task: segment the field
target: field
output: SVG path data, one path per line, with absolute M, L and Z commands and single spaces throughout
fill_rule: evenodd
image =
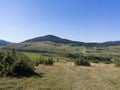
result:
M 114 65 L 112 64 L 105 64 L 99 63 L 101 64 L 94 64 L 93 62 L 91 67 L 87 67 L 79 66 L 80 67 L 75 66 L 72 62 L 57 62 L 53 66 L 49 66 L 39 65 L 38 67 L 34 67 L 36 68 L 36 72 L 40 74 L 42 76 L 36 76 L 20 78 L 11 78 L 9 77 L 5 78 L 1 78 L 0 83 L 0 90 L 119 90 L 120 86 L 120 68 L 114 67 Z
M 24 54 L 32 60 L 36 60 L 40 58 L 39 57 L 41 56 L 41 54 L 35 53 L 30 53 L 24 52 Z
M 49 53 L 27 52 L 23 52 L 25 55 L 29 57 L 32 61 L 36 61 L 38 60 L 40 56 L 44 56 L 45 58 L 52 57 L 56 60 L 59 59 L 59 62 L 55 62 L 54 65 L 51 66 L 39 65 L 35 67 L 35 71 L 39 74 L 39 76 L 23 77 L 22 78 L 8 77 L 0 78 L 0 90 L 119 90 L 120 86 L 120 68 L 114 66 L 114 64 L 109 64 L 99 63 L 97 64 L 92 62 L 90 67 L 79 66 L 75 66 L 73 62 L 68 62 L 65 60 L 71 60 L 70 58 L 62 57 L 65 56 L 61 54 L 72 52 L 74 54 L 79 52 L 79 54 L 92 55 L 97 56 L 101 56 L 112 57 L 112 60 L 118 60 L 120 56 L 119 52 L 120 48 L 119 46 L 113 47 L 98 47 L 100 48 L 92 47 L 94 48 L 76 47 L 68 46 L 62 45 L 64 46 L 59 46 L 60 51 L 59 52 L 60 54 Z M 65 48 L 67 48 L 67 50 L 61 50 Z M 43 46 L 42 50 L 44 48 Z
M 57 57 L 65 57 L 63 56 L 67 53 L 77 54 L 75 53 L 80 54 L 90 55 L 99 56 L 112 57 L 113 59 L 115 58 L 119 59 L 120 57 L 120 52 L 119 54 L 120 48 L 120 46 L 110 46 L 104 47 L 106 46 L 100 47 L 90 47 L 76 46 L 72 46 L 68 44 L 61 44 L 50 42 L 36 42 L 32 43 L 22 43 L 13 45 L 1 46 L 0 48 L 7 49 L 5 48 L 9 49 L 14 47 L 16 50 L 26 52 L 26 51 L 29 52 L 35 52 L 31 54 L 38 53 L 45 54 Z M 33 57 L 34 59 L 34 55 L 32 55 Z

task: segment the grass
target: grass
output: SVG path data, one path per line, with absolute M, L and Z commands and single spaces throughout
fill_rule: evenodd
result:
M 112 64 L 96 64 L 92 63 L 91 65 L 92 65 L 91 67 L 75 66 L 74 63 L 70 62 L 67 62 L 63 61 L 65 62 L 60 62 L 56 63 L 52 66 L 48 66 L 40 65 L 37 67 L 36 66 L 36 71 L 37 73 L 41 73 L 42 77 L 32 76 L 34 77 L 24 78 L 9 78 L 11 77 L 5 78 L 0 78 L 0 90 L 119 90 L 120 86 L 120 68 L 114 67 L 114 65 Z
M 24 54 L 30 58 L 32 60 L 38 60 L 41 55 L 42 54 L 36 53 L 32 53 L 24 52 Z
M 116 46 L 100 47 L 88 47 L 76 46 L 72 46 L 68 44 L 59 44 L 51 42 L 33 42 L 35 43 L 30 42 L 28 43 L 22 43 L 11 45 L 4 46 L 0 46 L 0 48 L 6 49 L 5 48 L 9 49 L 14 47 L 15 49 L 19 51 L 34 52 L 38 52 L 42 54 L 46 54 L 54 56 L 63 57 L 64 57 L 64 54 L 68 53 L 77 54 L 75 53 L 80 54 L 89 55 L 98 56 L 109 57 L 113 59 L 117 59 L 115 58 L 119 59 L 120 57 L 120 52 L 119 54 L 120 48 L 120 46 Z

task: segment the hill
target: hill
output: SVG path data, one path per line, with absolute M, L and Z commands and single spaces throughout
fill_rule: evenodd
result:
M 79 42 L 66 39 L 61 38 L 53 35 L 48 35 L 44 36 L 31 39 L 24 41 L 25 42 L 41 42 L 48 41 L 56 43 L 68 44 L 79 43 L 83 44 L 83 42 Z
M 0 45 L 6 45 L 11 43 L 9 42 L 4 40 L 0 40 Z
M 120 41 L 111 41 L 100 43 L 95 43 L 91 42 L 89 43 L 77 41 L 73 41 L 71 40 L 65 39 L 52 35 L 47 35 L 45 36 L 39 37 L 27 40 L 22 43 L 31 42 L 31 43 L 34 42 L 43 42 L 48 41 L 56 43 L 67 44 L 69 44 L 73 46 L 83 46 L 87 47 L 98 46 L 119 46 L 120 45 Z
M 74 41 L 66 39 L 61 38 L 53 35 L 47 35 L 45 36 L 39 37 L 27 40 L 23 42 L 15 44 L 13 44 L 2 46 L 2 49 L 10 49 L 14 47 L 15 49 L 19 51 L 36 52 L 48 54 L 53 54 L 51 55 L 55 54 L 63 56 L 63 54 L 68 53 L 73 53 L 73 54 L 77 53 L 81 54 L 79 53 L 85 53 L 95 55 L 113 56 L 119 56 L 118 53 L 119 55 L 120 46 L 120 42 L 118 41 L 113 41 L 101 43 L 89 43 Z
M 120 41 L 110 41 L 102 43 L 104 46 L 119 46 L 120 45 Z
M 66 39 L 61 38 L 53 35 L 48 35 L 40 37 L 39 37 L 27 40 L 22 43 L 31 42 L 42 42 L 49 41 L 55 43 L 65 44 L 69 44 L 73 46 L 96 46 L 100 44 L 96 43 L 87 43 L 78 41 L 74 41 Z

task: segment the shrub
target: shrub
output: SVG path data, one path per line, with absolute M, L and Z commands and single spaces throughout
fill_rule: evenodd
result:
M 80 57 L 80 55 L 76 53 L 76 54 L 69 53 L 65 53 L 65 57 L 68 58 L 75 59 L 79 57 Z
M 115 65 L 116 67 L 120 67 L 120 61 L 115 61 Z
M 54 63 L 54 59 L 52 57 L 48 57 L 40 56 L 40 57 L 35 63 L 37 67 L 39 64 L 49 65 L 53 65 Z
M 0 54 L 0 75 L 1 77 L 8 76 L 28 76 L 33 75 L 34 72 L 34 68 L 28 57 L 24 56 L 26 55 L 16 53 L 14 49 L 12 51 L 2 52 Z
M 34 74 L 34 71 L 32 66 L 31 65 L 31 64 L 24 60 L 18 60 L 13 66 L 13 76 L 30 76 Z
M 53 58 L 49 58 L 45 60 L 44 63 L 46 65 L 53 65 L 54 63 L 54 62 Z
M 107 62 L 107 60 L 102 62 L 106 64 L 111 64 L 113 62 L 108 60 Z
M 83 56 L 79 57 L 82 58 L 86 60 L 88 60 L 94 63 L 99 63 L 101 62 L 107 64 L 113 63 L 112 62 L 111 58 L 107 57 L 95 56 L 91 55 L 93 56 Z
M 90 66 L 90 64 L 88 60 L 80 59 L 76 59 L 78 60 L 74 60 L 75 65 L 80 66 Z
M 98 60 L 93 60 L 90 62 L 95 63 L 100 63 L 100 61 Z

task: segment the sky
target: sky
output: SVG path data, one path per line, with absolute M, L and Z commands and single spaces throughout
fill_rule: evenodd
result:
M 92 42 L 96 42 L 113 41 L 120 40 L 120 0 L 0 0 L 0 39 L 9 41 L 14 42 L 20 42 L 29 39 L 41 36 L 48 35 L 55 35 L 60 37 L 77 41 Z

